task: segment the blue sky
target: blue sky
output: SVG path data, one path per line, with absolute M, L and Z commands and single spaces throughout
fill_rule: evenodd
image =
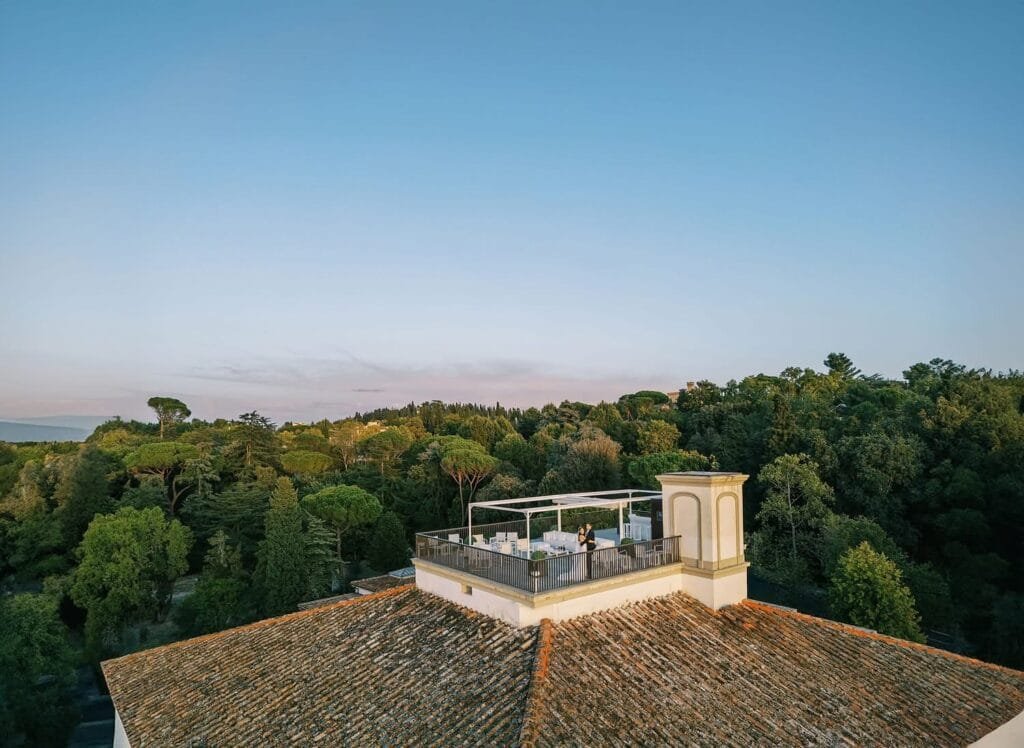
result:
M 910 363 L 938 356 L 1001 370 L 1024 367 L 1020 281 L 1024 271 L 1024 6 L 1019 3 L 375 3 L 4 3 L 0 14 L 0 417 L 85 413 L 144 415 L 150 394 L 179 395 L 202 417 L 231 416 L 256 407 L 278 419 L 343 416 L 357 409 L 435 398 L 526 404 L 615 397 L 624 392 L 819 364 L 829 351 L 845 351 L 863 370 L 897 376 Z

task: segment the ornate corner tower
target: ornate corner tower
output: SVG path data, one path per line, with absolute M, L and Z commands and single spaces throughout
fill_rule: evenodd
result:
M 680 536 L 681 554 L 684 564 L 684 590 L 715 610 L 739 602 L 747 596 L 747 564 L 744 554 L 742 486 L 749 476 L 739 473 L 693 471 L 658 475 L 662 490 L 664 533 L 665 537 Z

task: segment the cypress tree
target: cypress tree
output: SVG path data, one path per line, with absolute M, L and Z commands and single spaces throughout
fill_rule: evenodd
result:
M 270 506 L 265 518 L 265 537 L 260 546 L 258 555 L 257 576 L 260 589 L 261 609 L 264 615 L 271 616 L 294 611 L 298 602 L 304 598 L 308 586 L 306 556 L 306 544 L 302 526 L 302 511 L 299 505 L 296 491 L 289 478 L 280 478 L 270 500 Z
M 110 511 L 112 503 L 108 493 L 107 462 L 102 452 L 93 446 L 85 446 L 77 458 L 73 469 L 64 479 L 57 492 L 60 505 L 59 513 L 62 532 L 67 548 L 72 549 L 78 545 L 90 523 L 96 515 Z
M 405 567 L 408 563 L 409 557 L 409 547 L 404 528 L 399 517 L 393 512 L 384 512 L 376 522 L 368 550 L 368 559 L 371 565 L 379 571 L 386 572 Z

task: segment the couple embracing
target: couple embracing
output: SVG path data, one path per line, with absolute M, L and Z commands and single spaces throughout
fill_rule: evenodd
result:
M 584 526 L 579 526 L 577 534 L 578 552 L 586 552 L 586 575 L 588 579 L 592 577 L 592 554 L 596 547 L 596 537 L 593 529 L 592 524 L 588 523 Z

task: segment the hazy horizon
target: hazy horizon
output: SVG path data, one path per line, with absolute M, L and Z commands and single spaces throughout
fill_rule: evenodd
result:
M 672 390 L 693 379 L 727 380 L 795 365 L 819 369 L 829 351 L 844 351 L 863 371 L 897 378 L 908 365 L 938 357 L 998 371 L 1024 367 L 1024 299 L 1017 288 L 1024 259 L 1024 5 L 755 4 L 626 6 L 579 3 L 290 4 L 186 3 L 171 5 L 0 5 L 0 165 L 0 413 L 7 417 L 108 413 L 148 418 L 145 400 L 155 394 L 181 397 L 199 418 L 230 417 L 255 408 L 279 421 L 341 416 L 378 407 L 435 399 L 523 405 L 607 399 L 638 389 Z
M 423 397 L 413 394 L 418 389 L 410 387 L 408 397 L 391 400 L 384 391 L 364 390 L 351 393 L 364 405 L 339 411 L 313 404 L 305 410 L 292 406 L 274 404 L 263 406 L 256 400 L 225 396 L 215 398 L 191 396 L 181 392 L 153 391 L 137 401 L 123 400 L 124 408 L 106 416 L 67 412 L 37 413 L 26 415 L 13 415 L 8 411 L 0 409 L 0 421 L 43 424 L 52 419 L 58 419 L 61 426 L 83 428 L 74 419 L 120 418 L 155 422 L 153 411 L 144 403 L 153 395 L 178 397 L 189 405 L 193 418 L 211 421 L 221 418 L 230 420 L 245 412 L 256 410 L 280 424 L 286 422 L 313 422 L 326 418 L 333 421 L 380 408 L 399 407 L 413 402 L 418 404 L 435 400 L 451 403 L 456 402 L 526 408 L 571 401 L 595 403 L 603 400 L 613 402 L 623 395 L 642 390 L 651 390 L 669 393 L 684 387 L 687 382 L 709 379 L 719 385 L 756 374 L 779 375 L 780 371 L 753 371 L 723 378 L 696 376 L 680 380 L 677 386 L 657 386 L 638 380 L 622 380 L 623 387 L 616 390 L 612 381 L 592 382 L 591 395 L 581 397 L 572 395 L 532 398 L 528 395 L 519 397 L 513 392 L 504 397 L 500 396 L 501 390 L 495 386 L 491 391 L 500 395 L 493 398 L 476 399 L 455 395 L 444 397 Z M 928 362 L 936 357 L 909 362 L 896 374 L 863 369 L 866 376 L 877 374 L 889 379 L 901 380 L 903 371 L 914 363 Z M 460 378 L 437 386 L 433 391 L 452 391 L 464 385 Z M 823 362 L 799 366 L 825 372 Z M 44 409 L 53 410 L 59 400 L 39 404 Z M 538 380 L 533 379 L 534 386 L 524 385 L 523 392 L 536 391 L 535 384 Z M 965 362 L 956 361 L 971 368 L 990 369 L 981 365 L 974 367 Z M 544 379 L 543 391 L 554 384 Z M 575 382 L 575 393 L 582 390 Z M 287 390 L 287 384 L 282 382 L 281 387 Z M 234 410 L 228 403 L 235 403 Z M 1002 369 L 994 373 L 1005 373 Z M 111 399 L 104 402 L 117 402 Z

